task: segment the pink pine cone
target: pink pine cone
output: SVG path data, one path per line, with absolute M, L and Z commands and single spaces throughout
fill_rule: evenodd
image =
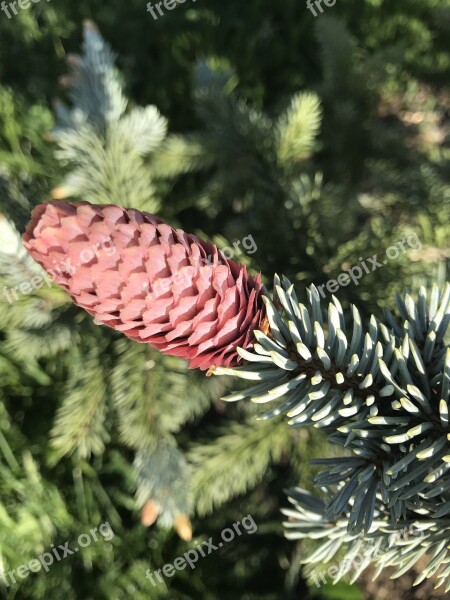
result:
M 249 348 L 254 344 L 254 330 L 259 328 L 263 319 L 262 284 L 259 276 L 250 277 L 245 266 L 228 259 L 212 244 L 173 228 L 158 218 L 147 213 L 112 205 L 99 206 L 86 203 L 46 202 L 35 208 L 23 238 L 24 245 L 31 255 L 73 299 L 75 303 L 89 312 L 99 322 L 122 332 L 135 341 L 147 343 L 165 353 L 189 360 L 191 368 L 207 369 L 214 366 L 235 366 L 240 360 L 236 347 Z

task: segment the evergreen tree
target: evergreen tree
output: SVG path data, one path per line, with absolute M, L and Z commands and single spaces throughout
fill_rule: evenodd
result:
M 252 234 L 259 251 L 236 257 L 265 276 L 278 271 L 293 281 L 303 303 L 309 305 L 301 291 L 313 281 L 318 289 L 342 272 L 411 238 L 419 241 L 387 266 L 338 291 L 343 311 L 332 301 L 331 323 L 344 320 L 349 336 L 354 322 L 350 303 L 359 305 L 361 325 L 384 346 L 386 327 L 406 362 L 387 364 L 423 391 L 413 343 L 423 352 L 413 325 L 375 320 L 405 286 L 420 298 L 416 313 L 432 324 L 433 302 L 426 318 L 421 286 L 444 285 L 448 260 L 448 164 L 446 99 L 438 87 L 449 67 L 446 1 L 383 3 L 350 2 L 315 20 L 294 0 L 281 6 L 261 0 L 227 6 L 215 0 L 175 12 L 149 32 L 142 25 L 142 5 L 118 0 L 112 12 L 95 1 L 38 5 L 10 20 L 0 19 L 1 84 L 0 89 L 0 332 L 1 464 L 5 486 L 1 494 L 4 567 L 10 569 L 108 519 L 116 535 L 111 543 L 92 544 L 82 554 L 54 564 L 49 573 L 33 574 L 13 587 L 17 597 L 80 597 L 228 598 L 246 591 L 249 598 L 284 598 L 307 594 L 298 581 L 299 560 L 310 547 L 312 564 L 332 556 L 333 544 L 313 548 L 303 535 L 329 533 L 327 502 L 339 492 L 329 478 L 355 475 L 344 460 L 354 459 L 359 440 L 372 440 L 378 452 L 400 456 L 410 456 L 429 433 L 399 444 L 381 441 L 387 429 L 410 430 L 419 415 L 405 402 L 373 415 L 375 404 L 362 406 L 368 438 L 363 438 L 355 417 L 339 415 L 337 424 L 305 429 L 285 426 L 282 397 L 272 420 L 257 421 L 251 403 L 224 404 L 219 400 L 233 385 L 229 377 L 202 377 L 179 362 L 97 326 L 50 282 L 14 297 L 13 288 L 45 274 L 24 254 L 19 238 L 33 206 L 50 195 L 146 209 L 197 234 L 208 233 L 222 249 Z M 196 545 L 171 534 L 173 527 L 189 538 L 188 513 L 194 521 L 194 534 L 212 535 L 251 512 L 259 526 L 257 534 L 168 581 L 169 592 L 145 581 L 146 568 L 156 569 Z M 396 514 L 400 508 L 430 510 L 427 487 L 405 500 L 406 489 L 394 490 L 393 520 L 376 499 L 378 530 L 358 531 L 362 518 L 350 500 L 332 534 L 338 553 L 332 561 L 344 560 L 348 542 L 385 546 L 412 521 Z M 419 550 L 413 545 L 426 537 L 424 574 L 445 573 L 434 528 L 446 518 L 433 513 L 439 501 L 445 507 L 445 491 L 431 499 L 433 523 L 425 534 L 405 538 L 403 555 L 392 548 L 381 566 L 415 564 Z M 119 54 L 120 74 L 110 50 L 91 23 L 86 23 L 83 54 L 67 56 L 71 74 L 60 79 L 69 94 L 70 108 L 57 101 L 54 117 L 46 104 L 57 92 L 65 46 L 75 48 L 80 19 L 92 13 Z M 332 461 L 316 482 L 328 492 L 320 500 L 312 497 L 310 458 L 327 455 Z M 282 488 L 292 488 L 289 530 L 301 545 L 282 540 L 279 509 L 284 503 Z M 405 467 L 419 487 L 423 482 L 413 469 L 440 459 L 439 453 L 414 458 Z M 436 374 L 431 397 L 433 416 L 442 433 L 441 411 L 433 399 L 444 391 Z M 330 392 L 315 402 L 320 425 L 330 405 Z M 395 378 L 394 395 L 410 401 L 407 380 Z M 275 310 L 281 321 L 289 320 L 275 289 Z M 330 446 L 326 439 L 334 425 L 357 429 L 337 433 Z M 409 321 L 412 300 L 400 305 L 401 321 Z M 302 365 L 319 348 L 308 345 L 300 353 Z M 369 422 L 370 418 L 401 419 L 395 426 Z M 435 374 L 446 370 L 435 344 Z M 358 490 L 375 483 L 368 470 Z M 346 342 L 336 328 L 335 353 Z M 305 531 L 305 515 L 320 525 Z M 422 512 L 420 524 L 410 531 L 422 531 L 427 518 Z M 276 378 L 287 373 L 277 360 Z M 344 437 L 350 452 L 342 459 Z M 292 291 L 283 279 L 284 295 Z M 382 381 L 382 370 L 370 374 Z M 346 531 L 355 518 L 356 530 Z

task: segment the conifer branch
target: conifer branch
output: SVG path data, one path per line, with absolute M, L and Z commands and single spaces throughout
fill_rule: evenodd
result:
M 422 287 L 416 304 L 408 293 L 397 298 L 400 321 L 386 310 L 386 326 L 372 316 L 367 326 L 363 325 L 358 309 L 344 310 L 335 296 L 324 312 L 316 287 L 308 289 L 309 307 L 300 303 L 289 280 L 275 277 L 273 299 L 265 296 L 266 311 L 270 326 L 269 332 L 255 331 L 257 341 L 252 352 L 245 350 L 238 351 L 248 364 L 238 368 L 217 368 L 215 375 L 229 374 L 255 382 L 251 388 L 223 398 L 229 401 L 249 399 L 256 403 L 272 405 L 259 418 L 268 419 L 287 413 L 291 427 L 303 427 L 309 425 L 323 429 L 331 442 L 347 449 L 352 455 L 312 461 L 326 467 L 315 479 L 315 484 L 322 492 L 323 500 L 299 489 L 288 492 L 296 510 L 285 511 L 290 520 L 287 524 L 289 538 L 326 537 L 327 541 L 306 561 L 331 560 L 343 544 L 351 556 L 353 540 L 369 542 L 385 555 L 372 557 L 379 566 L 396 565 L 400 574 L 423 554 L 435 551 L 421 579 L 433 575 L 446 561 L 447 554 L 442 543 L 449 535 L 450 500 L 445 475 L 450 467 L 450 431 L 448 413 L 450 393 L 450 352 L 444 341 L 450 318 L 450 285 L 440 291 L 434 286 L 429 295 Z M 390 535 L 411 525 L 425 538 L 423 545 L 414 541 L 392 546 Z M 440 571 L 441 583 L 449 577 L 450 572 L 445 568 Z

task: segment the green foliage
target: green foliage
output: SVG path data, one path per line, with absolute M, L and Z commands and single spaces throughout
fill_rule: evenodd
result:
M 95 545 L 86 550 L 75 571 L 104 574 L 95 580 L 96 590 L 108 597 L 120 597 L 127 590 L 144 587 L 145 571 L 154 560 L 164 564 L 154 547 L 176 548 L 167 531 L 181 515 L 197 510 L 190 490 L 192 469 L 182 451 L 192 436 L 190 431 L 210 409 L 212 399 L 222 395 L 228 386 L 214 378 L 205 381 L 198 373 L 189 372 L 183 361 L 163 356 L 143 345 L 134 344 L 93 323 L 92 319 L 72 306 L 69 299 L 25 253 L 13 223 L 2 217 L 0 259 L 2 349 L 0 355 L 0 373 L 6 372 L 1 385 L 1 398 L 20 415 L 28 442 L 40 446 L 39 461 L 53 470 L 46 485 L 67 487 L 63 507 L 72 516 L 65 523 L 65 531 L 56 519 L 52 530 L 33 538 L 34 546 L 25 548 L 20 539 L 15 543 L 20 552 L 6 557 L 6 566 L 13 567 L 37 555 L 59 536 L 75 537 L 107 517 L 116 534 L 114 550 Z M 88 24 L 83 56 L 69 59 L 74 72 L 67 82 L 75 105 L 69 110 L 58 103 L 56 125 L 51 136 L 57 144 L 56 155 L 66 174 L 64 182 L 53 191 L 56 197 L 76 193 L 95 201 L 113 201 L 111 193 L 118 194 L 116 201 L 122 203 L 123 181 L 129 181 L 133 191 L 129 202 L 139 209 L 155 209 L 159 203 L 152 182 L 161 176 L 149 155 L 158 156 L 157 149 L 165 142 L 165 121 L 154 107 L 134 108 L 124 113 L 123 89 L 109 50 L 94 28 Z M 90 587 L 71 575 L 70 566 L 62 564 L 55 567 L 47 586 L 43 575 L 21 584 L 21 594 L 32 588 L 34 597 L 43 597 L 54 584 L 70 598 Z M 157 507 L 160 530 L 155 529 L 146 542 L 146 529 L 136 522 L 136 514 L 148 501 Z M 202 501 L 216 496 L 218 482 L 212 477 L 202 489 Z M 22 186 L 21 172 L 8 169 L 7 186 Z M 251 478 L 238 493 L 249 491 L 268 477 L 261 472 L 256 481 Z M 29 204 L 28 199 L 16 211 L 18 224 Z M 211 443 L 211 454 L 216 450 L 213 439 L 203 439 L 202 446 Z M 39 278 L 22 293 L 19 286 Z M 169 561 L 182 550 L 172 550 L 165 559 Z M 89 103 L 89 94 L 97 94 L 95 104 Z M 250 424 L 241 428 L 244 435 L 253 428 Z M 118 107 L 114 118 L 108 116 L 112 107 Z M 160 589 L 152 597 L 168 597 Z M 202 587 L 198 581 L 186 589 Z M 45 402 L 45 419 L 39 412 Z M 133 162 L 133 168 L 126 164 L 125 156 Z M 125 532 L 125 524 L 131 528 L 128 538 Z M 197 461 L 195 468 L 199 472 L 203 466 Z M 49 153 L 44 143 L 41 155 Z M 35 500 L 44 506 L 41 494 Z M 140 169 L 134 170 L 137 155 Z M 266 442 L 276 438 L 267 433 Z M 124 444 L 119 455 L 116 445 Z M 108 157 L 116 157 L 108 167 Z M 14 451 L 9 458 L 16 464 Z M 133 546 L 133 558 L 127 558 Z
M 216 432 L 214 436 L 216 440 L 214 445 L 196 445 L 188 457 L 195 468 L 191 484 L 197 509 L 200 514 L 211 512 L 216 506 L 220 506 L 235 496 L 242 494 L 261 481 L 272 461 L 279 462 L 283 454 L 289 446 L 289 435 L 285 427 L 277 423 L 271 423 L 270 428 L 264 425 L 256 423 L 236 423 L 221 432 Z M 212 490 L 212 494 L 204 495 L 204 490 L 208 488 Z
M 359 262 L 416 233 L 423 246 L 338 292 L 345 315 L 351 302 L 359 304 L 362 323 L 393 302 L 399 290 L 445 282 L 448 265 L 448 101 L 442 89 L 450 66 L 447 0 L 343 1 L 315 20 L 298 0 L 187 3 L 154 23 L 139 0 L 117 0 L 113 6 L 97 0 L 61 0 L 34 4 L 10 20 L 1 12 L 0 29 L 0 369 L 2 493 L 2 552 L 5 568 L 12 568 L 108 519 L 116 534 L 112 543 L 93 544 L 82 553 L 53 565 L 50 573 L 32 574 L 10 591 L 18 598 L 152 598 L 225 600 L 239 596 L 269 600 L 308 597 L 297 567 L 310 545 L 295 546 L 279 536 L 279 507 L 283 502 L 283 488 L 311 488 L 309 460 L 321 454 L 339 460 L 339 446 L 329 447 L 318 429 L 285 428 L 281 419 L 257 423 L 245 403 L 225 407 L 217 398 L 227 394 L 231 378 L 198 376 L 181 363 L 96 326 L 57 286 L 44 285 L 9 301 L 3 292 L 43 274 L 22 249 L 17 231 L 23 231 L 32 207 L 50 195 L 111 202 L 153 211 L 187 230 L 208 233 L 224 247 L 251 234 L 259 247 L 255 254 L 238 258 L 265 276 L 282 271 L 300 288 L 313 282 L 317 287 Z M 230 548 L 205 559 L 194 572 L 181 572 L 157 590 L 145 578 L 145 570 L 160 568 L 189 549 L 164 527 L 142 528 L 137 511 L 150 498 L 162 507 L 159 524 L 170 526 L 177 512 L 193 509 L 194 531 L 208 537 L 251 513 L 259 524 L 257 535 L 239 538 Z M 84 18 L 94 18 L 118 59 L 90 22 L 86 23 L 83 55 L 77 56 Z M 162 453 L 171 471 L 157 468 Z M 62 94 L 65 99 L 55 101 L 55 118 L 49 103 Z
M 279 120 L 278 127 L 278 133 L 279 137 L 277 153 L 281 164 L 295 163 L 309 157 L 315 149 L 316 136 L 317 136 L 321 121 L 321 111 L 319 98 L 315 95 L 306 93 L 297 95 L 292 99 L 291 106 Z
M 322 435 L 311 435 L 306 431 L 296 431 L 287 429 L 282 419 L 269 422 L 256 421 L 253 416 L 240 423 L 234 423 L 211 433 L 214 443 L 200 443 L 192 447 L 188 454 L 188 458 L 193 467 L 191 486 L 193 496 L 197 511 L 201 515 L 211 513 L 215 508 L 223 506 L 234 497 L 242 495 L 261 481 L 274 478 L 277 466 L 282 466 L 288 460 L 302 475 L 303 481 L 307 484 L 312 473 L 307 462 L 327 446 Z
M 61 456 L 73 453 L 76 449 L 82 458 L 89 458 L 91 454 L 100 455 L 104 452 L 105 445 L 109 440 L 109 436 L 105 427 L 106 413 L 106 374 L 101 362 L 99 350 L 94 347 L 85 351 L 82 347 L 78 350 L 83 355 L 73 359 L 72 365 L 76 367 L 69 374 L 66 393 L 63 402 L 58 410 L 52 432 L 53 444 Z M 80 373 L 79 368 L 80 362 L 84 362 L 84 369 Z
M 171 357 L 164 357 L 158 352 L 145 345 L 136 344 L 121 338 L 115 345 L 115 352 L 118 358 L 112 373 L 112 400 L 119 416 L 122 441 L 130 447 L 143 450 L 151 448 L 160 431 L 177 433 L 188 422 L 203 414 L 208 408 L 211 400 L 205 386 L 198 379 L 196 374 L 188 372 L 186 364 Z M 135 371 L 129 370 L 132 364 L 141 364 L 141 368 Z M 186 393 L 186 383 L 191 391 L 188 399 Z
M 55 197 L 80 196 L 87 201 L 124 204 L 131 207 L 139 206 L 155 213 L 159 206 L 152 184 L 150 173 L 144 162 L 145 157 L 159 146 L 166 136 L 167 123 L 154 106 L 135 108 L 125 115 L 127 103 L 119 76 L 115 68 L 112 52 L 90 22 L 85 28 L 85 39 L 82 57 L 72 56 L 69 60 L 73 70 L 67 81 L 74 108 L 70 111 L 63 105 L 57 105 L 57 126 L 53 131 L 53 136 L 59 147 L 56 156 L 64 163 L 73 167 L 62 183 L 54 192 Z

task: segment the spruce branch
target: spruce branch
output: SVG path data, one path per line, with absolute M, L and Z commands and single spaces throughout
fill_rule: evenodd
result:
M 290 107 L 280 118 L 277 125 L 279 138 L 277 152 L 280 163 L 284 165 L 307 159 L 315 149 L 316 140 L 322 119 L 322 113 L 319 99 L 316 94 L 308 93 L 299 93 L 292 98 Z
M 220 429 L 214 436 L 215 442 L 211 444 L 196 444 L 188 454 L 188 459 L 194 468 L 191 480 L 191 488 L 197 512 L 202 515 L 209 513 L 234 497 L 246 492 L 260 482 L 267 470 L 270 463 L 279 461 L 283 453 L 288 451 L 290 440 L 289 431 L 281 421 L 269 424 L 252 421 L 244 423 L 234 423 L 229 427 Z
M 178 175 L 195 171 L 204 170 L 214 165 L 215 161 L 214 156 L 208 151 L 207 142 L 201 134 L 188 134 L 183 136 L 179 135 L 169 135 L 160 146 L 152 161 L 151 168 L 154 177 L 163 178 L 171 178 Z
M 104 451 L 105 445 L 109 440 L 109 434 L 106 427 L 107 405 L 106 401 L 107 391 L 105 374 L 98 348 L 92 347 L 86 354 L 82 370 L 78 359 L 73 362 L 65 396 L 61 405 L 58 410 L 52 431 L 53 445 L 61 456 L 65 454 L 71 454 L 76 451 L 83 458 L 89 458 L 91 454 L 99 455 Z
M 67 60 L 72 72 L 62 80 L 68 88 L 73 105 L 71 109 L 59 102 L 55 106 L 57 124 L 51 135 L 58 145 L 57 158 L 71 168 L 61 184 L 53 190 L 53 196 L 58 199 L 74 196 L 80 196 L 91 201 L 112 202 L 126 202 L 131 206 L 139 207 L 154 211 L 160 206 L 152 180 L 151 170 L 147 162 L 167 136 L 167 121 L 155 106 L 135 107 L 126 112 L 128 102 L 124 95 L 122 83 L 114 63 L 114 54 L 91 22 L 85 22 L 82 56 L 68 55 Z
M 450 319 L 450 285 L 440 291 L 435 285 L 429 294 L 422 287 L 416 304 L 408 293 L 397 297 L 399 318 L 386 311 L 386 326 L 373 316 L 365 326 L 356 307 L 345 312 L 335 296 L 326 311 L 322 308 L 318 291 L 313 285 L 308 291 L 308 307 L 299 302 L 290 281 L 275 276 L 273 300 L 266 294 L 265 301 L 269 332 L 256 331 L 253 351 L 238 350 L 246 364 L 234 369 L 220 367 L 214 373 L 232 375 L 255 382 L 249 389 L 229 395 L 224 399 L 230 401 L 249 399 L 258 404 L 269 404 L 270 408 L 258 417 L 265 420 L 287 414 L 291 427 L 303 427 L 309 425 L 323 429 L 331 442 L 347 449 L 352 455 L 312 461 L 327 468 L 316 476 L 315 485 L 321 490 L 323 498 L 316 498 L 301 490 L 293 490 L 289 493 L 296 510 L 285 513 L 290 517 L 288 536 L 294 537 L 328 538 L 310 560 L 331 560 L 341 546 L 355 540 L 372 541 L 380 551 L 389 547 L 389 552 L 376 560 L 378 565 L 396 565 L 402 569 L 415 563 L 422 554 L 435 551 L 423 577 L 432 576 L 445 561 L 447 554 L 439 544 L 449 538 L 450 484 L 444 480 L 450 468 L 448 406 L 450 391 L 450 351 L 446 346 L 445 337 Z M 389 535 L 411 524 L 426 536 L 424 544 L 389 545 Z M 445 580 L 449 574 L 445 568 L 440 574 Z
M 122 441 L 132 449 L 145 451 L 151 449 L 159 438 L 179 431 L 183 425 L 204 413 L 210 405 L 210 398 L 197 380 L 197 373 L 188 373 L 185 363 L 176 358 L 166 357 L 146 345 L 134 344 L 125 339 L 120 339 L 114 344 L 115 353 L 117 357 L 111 373 L 111 398 L 118 415 L 119 427 Z M 186 401 L 186 386 L 187 382 L 189 386 L 189 396 L 190 402 Z M 139 365 L 139 367 L 130 369 L 130 365 Z
M 68 55 L 68 61 L 72 69 L 72 73 L 65 81 L 69 87 L 70 96 L 75 108 L 71 113 L 61 105 L 59 109 L 60 120 L 67 125 L 79 125 L 83 123 L 93 122 L 100 127 L 105 127 L 108 123 L 117 121 L 124 113 L 127 105 L 127 101 L 123 93 L 123 86 L 119 75 L 115 67 L 115 57 L 109 46 L 102 38 L 97 28 L 92 21 L 84 21 L 84 38 L 82 55 Z

